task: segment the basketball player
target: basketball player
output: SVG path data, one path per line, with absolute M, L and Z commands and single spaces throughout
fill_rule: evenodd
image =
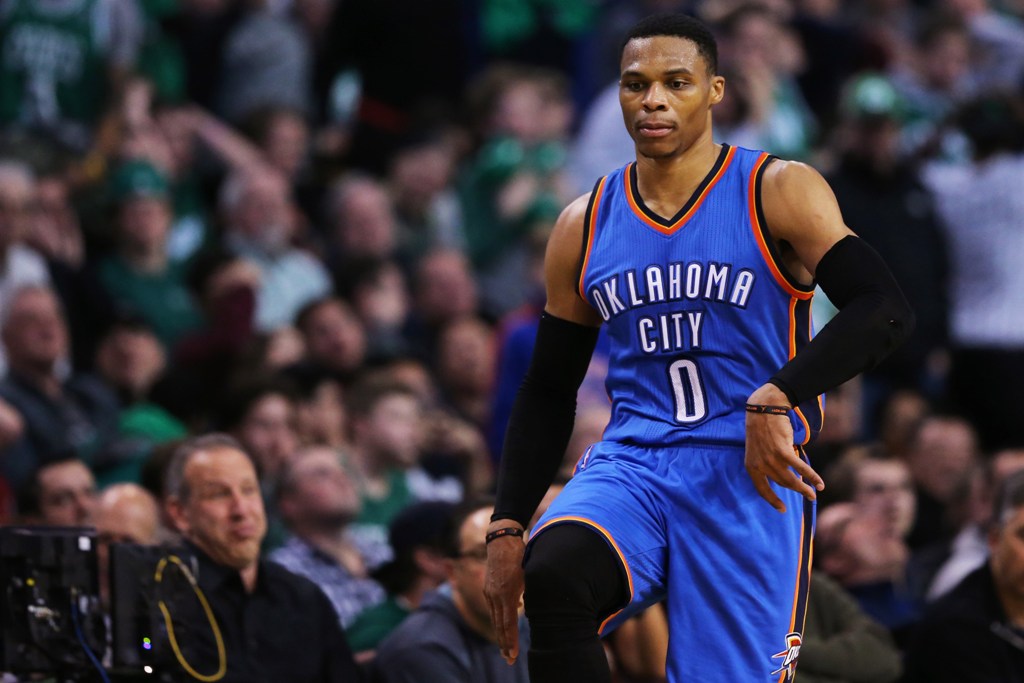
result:
M 518 657 L 516 615 L 525 580 L 525 606 L 532 633 L 528 661 L 532 683 L 610 681 L 599 636 L 653 602 L 665 599 L 670 627 L 668 681 L 732 682 L 790 681 L 795 673 L 806 600 L 815 496 L 825 486 L 800 449 L 822 425 L 822 393 L 878 362 L 908 334 L 914 316 L 880 257 L 845 226 L 832 192 L 817 172 L 804 165 L 712 141 L 712 108 L 722 99 L 725 83 L 716 71 L 717 47 L 706 27 L 691 18 L 673 15 L 647 18 L 632 29 L 621 56 L 620 101 L 626 126 L 635 142 L 637 160 L 599 180 L 592 192 L 569 204 L 556 223 L 545 258 L 547 299 L 531 364 L 511 416 L 499 478 L 498 503 L 488 531 L 487 594 L 500 645 L 509 662 Z M 602 440 L 586 451 L 567 487 L 544 514 L 524 547 L 523 529 L 558 467 L 573 421 L 576 394 L 602 323 L 607 324 L 612 346 L 607 382 L 613 413 Z M 811 342 L 810 301 L 815 280 L 841 311 Z

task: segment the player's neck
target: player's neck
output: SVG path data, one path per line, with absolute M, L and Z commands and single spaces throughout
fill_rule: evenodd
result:
M 721 151 L 721 146 L 713 142 L 709 131 L 686 149 L 670 157 L 657 158 L 638 156 L 636 167 L 637 173 L 637 190 L 647 206 L 661 215 L 672 216 L 687 201 L 692 193 L 701 183 L 715 164 Z

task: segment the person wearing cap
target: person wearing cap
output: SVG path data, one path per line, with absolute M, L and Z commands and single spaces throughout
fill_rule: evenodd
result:
M 1021 683 L 1024 679 L 1024 472 L 1017 472 L 1005 481 L 996 497 L 988 534 L 990 558 L 984 565 L 968 575 L 948 594 L 933 604 L 920 623 L 906 651 L 906 683 L 947 683 L 967 681 L 979 683 Z
M 184 265 L 170 261 L 167 245 L 172 219 L 168 179 L 155 167 L 143 160 L 131 160 L 116 168 L 110 180 L 110 198 L 116 209 L 115 253 L 102 260 L 98 266 L 99 281 L 111 300 L 115 311 L 134 313 L 147 322 L 168 350 L 184 335 L 198 328 L 201 321 L 199 313 L 186 285 Z
M 901 139 L 906 103 L 888 79 L 878 74 L 866 74 L 850 81 L 845 88 L 840 106 L 840 161 L 828 178 L 844 217 L 853 230 L 880 253 L 891 269 L 916 314 L 917 325 L 905 343 L 877 367 L 865 374 L 867 401 L 882 401 L 888 392 L 901 387 L 933 387 L 939 379 L 929 374 L 936 358 L 944 353 L 947 336 L 947 311 L 946 296 L 949 268 L 946 243 L 935 212 L 932 194 L 926 189 L 913 162 L 901 153 Z
M 429 592 L 438 588 L 446 579 L 442 542 L 446 523 L 454 508 L 454 504 L 438 501 L 413 503 L 400 513 L 389 525 L 389 543 L 394 554 L 393 559 L 374 570 L 373 576 L 389 594 L 385 601 L 362 612 L 346 631 L 352 649 L 357 653 L 373 651 L 384 639 L 418 607 Z

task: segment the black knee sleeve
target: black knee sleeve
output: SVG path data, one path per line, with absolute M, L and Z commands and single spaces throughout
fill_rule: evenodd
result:
M 531 544 L 525 567 L 526 588 L 524 597 L 526 612 L 531 628 L 531 643 L 540 648 L 566 647 L 574 644 L 596 640 L 598 628 L 603 620 L 626 604 L 630 598 L 625 570 L 616 554 L 596 531 L 583 525 L 567 523 L 548 528 Z
M 625 570 L 619 559 L 602 537 L 590 527 L 567 523 L 547 529 L 530 544 L 525 566 L 526 584 L 524 600 L 530 627 L 530 645 L 528 664 L 531 683 L 610 683 L 611 678 L 607 660 L 597 632 L 602 621 L 627 603 L 630 598 Z

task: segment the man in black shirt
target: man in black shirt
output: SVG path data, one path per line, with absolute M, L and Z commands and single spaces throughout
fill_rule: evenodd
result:
M 213 675 L 226 667 L 222 682 L 358 682 L 359 673 L 330 601 L 315 584 L 261 558 L 260 545 L 266 532 L 266 519 L 256 471 L 251 458 L 233 438 L 214 434 L 189 440 L 175 452 L 166 474 L 167 509 L 175 525 L 187 541 L 196 558 L 191 564 L 199 587 L 207 599 L 216 622 L 216 630 L 202 610 L 201 600 L 181 600 L 171 607 L 175 624 L 182 623 L 181 656 L 200 675 Z M 172 578 L 172 572 L 181 572 L 180 565 L 169 565 L 164 583 L 186 581 L 182 576 Z
M 8 373 L 0 382 L 0 397 L 16 409 L 25 423 L 22 437 L 10 445 L 0 463 L 4 475 L 15 488 L 23 487 L 31 478 L 35 468 L 71 456 L 79 458 L 97 473 L 119 464 L 120 449 L 117 434 L 118 404 L 116 396 L 94 377 L 76 373 L 65 376 L 60 366 L 70 350 L 67 319 L 55 292 L 47 286 L 31 286 L 18 289 L 3 303 L 5 310 L 0 336 L 7 353 Z

